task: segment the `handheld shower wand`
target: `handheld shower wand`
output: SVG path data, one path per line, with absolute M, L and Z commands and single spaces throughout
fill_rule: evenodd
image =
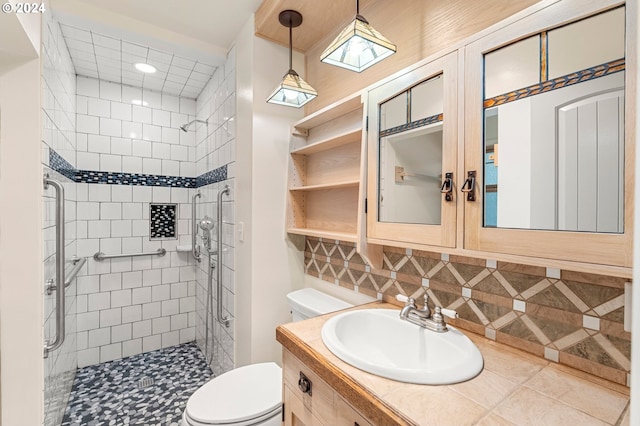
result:
M 210 217 L 206 216 L 200 221 L 199 226 L 203 230 L 202 236 L 202 240 L 204 245 L 209 253 L 212 254 L 211 247 L 211 232 L 215 226 L 215 222 Z

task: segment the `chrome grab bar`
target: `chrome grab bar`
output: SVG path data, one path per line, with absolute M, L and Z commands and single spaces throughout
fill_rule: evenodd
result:
M 45 174 L 43 180 L 43 186 L 46 191 L 51 186 L 55 189 L 56 195 L 55 203 L 56 217 L 55 221 L 56 225 L 56 274 L 54 287 L 57 291 L 56 298 L 56 317 L 55 338 L 46 340 L 44 346 L 44 358 L 47 358 L 50 352 L 57 349 L 63 344 L 65 337 L 65 280 L 65 211 L 64 188 L 61 183 L 49 178 L 49 174 Z
M 104 254 L 103 252 L 99 252 L 95 253 L 93 257 L 95 261 L 100 261 L 108 259 L 129 257 L 148 256 L 152 255 L 163 256 L 166 254 L 166 249 L 160 247 L 157 251 L 151 252 L 133 253 L 129 253 L 110 255 Z
M 74 266 L 66 277 L 65 284 L 65 289 L 69 287 L 82 267 L 83 267 L 86 262 L 86 258 L 79 258 L 75 257 L 67 261 L 67 263 L 70 263 Z M 45 288 L 46 294 L 49 295 L 57 289 L 54 283 L 54 279 L 50 279 L 45 283 L 47 284 Z
M 202 197 L 200 191 L 197 191 L 192 198 L 192 207 L 191 211 L 192 227 L 192 255 L 197 262 L 201 262 L 200 247 L 196 243 L 197 228 L 196 217 L 196 198 Z
M 216 269 L 217 275 L 217 288 L 216 292 L 217 296 L 217 319 L 219 323 L 229 327 L 229 318 L 222 315 L 222 255 L 223 251 L 222 242 L 222 198 L 223 194 L 229 195 L 230 191 L 230 187 L 226 184 L 223 189 L 219 190 L 217 196 L 217 247 L 218 264 Z

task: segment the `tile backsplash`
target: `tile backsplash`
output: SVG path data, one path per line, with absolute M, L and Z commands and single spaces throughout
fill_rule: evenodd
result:
M 395 303 L 395 295 L 402 294 L 413 297 L 421 304 L 423 295 L 428 294 L 431 306 L 437 305 L 456 310 L 460 318 L 448 321 L 455 326 L 551 360 L 627 386 L 630 367 L 631 334 L 624 330 L 624 287 L 628 279 L 564 270 L 532 266 L 385 246 L 382 269 L 377 269 L 367 265 L 356 251 L 353 243 L 307 238 L 305 245 L 305 273 L 353 290 Z

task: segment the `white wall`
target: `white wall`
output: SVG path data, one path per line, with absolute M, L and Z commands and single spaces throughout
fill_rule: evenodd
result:
M 43 312 L 42 291 L 42 236 L 40 224 L 42 220 L 42 186 L 40 106 L 41 102 L 41 62 L 39 58 L 40 34 L 40 15 L 29 15 L 32 21 L 29 32 L 21 25 L 13 25 L 17 16 L 4 14 L 0 18 L 0 28 L 12 30 L 8 39 L 23 47 L 18 53 L 20 57 L 5 58 L 4 53 L 0 52 L 0 133 L 0 199 L 3 203 L 0 218 L 0 423 L 4 425 L 38 425 L 43 423 L 43 387 L 44 375 L 42 353 L 44 339 L 42 325 Z
M 242 365 L 258 362 L 272 361 L 281 362 L 281 348 L 275 339 L 275 327 L 291 320 L 285 296 L 291 290 L 303 287 L 303 253 L 296 249 L 286 237 L 284 225 L 290 125 L 304 115 L 302 110 L 265 103 L 266 99 L 287 71 L 288 55 L 287 49 L 254 36 L 253 17 L 241 31 L 236 45 L 238 108 L 238 140 L 237 221 L 244 223 L 244 241 L 240 241 L 236 231 L 237 250 L 236 255 L 236 309 L 238 328 L 236 332 L 236 365 Z M 301 74 L 304 70 L 303 56 L 295 54 L 294 69 Z M 252 174 L 244 175 L 249 169 Z

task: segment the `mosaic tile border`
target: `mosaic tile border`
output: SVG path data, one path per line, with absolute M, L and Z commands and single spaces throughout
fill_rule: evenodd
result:
M 483 103 L 484 108 L 489 108 L 501 105 L 521 99 L 558 89 L 605 76 L 620 72 L 625 70 L 625 58 L 613 61 L 550 80 L 547 80 L 537 84 L 491 98 L 485 100 Z
M 403 294 L 420 300 L 425 293 L 429 295 L 430 303 L 456 310 L 461 318 L 450 321 L 458 327 L 554 361 L 627 386 L 627 380 L 630 369 L 630 355 L 631 335 L 624 330 L 624 287 L 628 279 L 502 262 L 385 246 L 383 252 L 383 265 L 380 270 L 367 265 L 356 251 L 355 244 L 307 237 L 305 245 L 305 273 L 352 290 L 395 303 L 395 295 Z
M 212 373 L 202 353 L 195 342 L 154 351 L 80 369 L 77 372 L 70 398 L 61 426 L 80 425 L 153 425 L 178 426 L 188 398 L 200 387 L 212 378 Z
M 81 170 L 76 169 L 56 152 L 52 149 L 49 149 L 49 163 L 51 168 L 77 183 L 105 184 L 118 185 L 145 186 L 165 187 L 188 188 L 196 188 L 226 180 L 227 178 L 227 164 L 194 178 L 188 177 L 146 174 Z

